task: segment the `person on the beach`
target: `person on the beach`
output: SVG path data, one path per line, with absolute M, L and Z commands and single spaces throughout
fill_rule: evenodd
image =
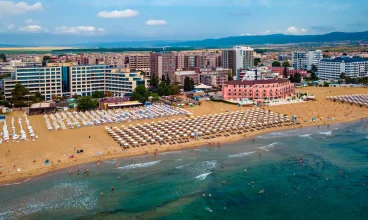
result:
M 263 150 L 261 148 L 260 151 L 260 157 L 262 157 Z

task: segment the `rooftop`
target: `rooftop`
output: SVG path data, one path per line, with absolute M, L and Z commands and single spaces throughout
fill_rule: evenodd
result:
M 244 81 L 240 80 L 236 80 L 230 81 L 226 84 L 231 85 L 247 85 L 264 84 L 282 83 L 286 83 L 290 81 L 287 79 L 271 79 L 269 80 L 246 80 Z
M 323 59 L 320 61 L 327 62 L 346 62 L 344 63 L 349 62 L 363 62 L 368 61 L 368 59 L 357 57 L 352 58 L 348 57 L 336 57 L 338 58 L 330 59 Z

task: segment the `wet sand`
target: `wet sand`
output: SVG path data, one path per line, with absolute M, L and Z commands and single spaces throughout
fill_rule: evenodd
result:
M 157 152 L 175 151 L 184 148 L 188 148 L 202 146 L 208 146 L 209 142 L 219 142 L 222 144 L 229 142 L 252 137 L 268 132 L 299 128 L 301 126 L 287 126 L 256 131 L 241 135 L 233 135 L 229 137 L 220 137 L 209 140 L 199 139 L 201 140 L 190 139 L 190 143 L 173 145 L 151 145 L 133 148 L 123 151 L 119 144 L 112 139 L 106 132 L 103 125 L 76 129 L 70 129 L 58 131 L 47 131 L 43 116 L 30 116 L 29 119 L 36 133 L 40 137 L 35 142 L 27 141 L 4 143 L 0 145 L 0 162 L 2 170 L 0 176 L 0 185 L 12 182 L 16 182 L 49 172 L 85 163 L 97 161 L 119 157 L 132 157 L 147 154 L 153 154 L 157 148 Z M 309 87 L 297 90 L 316 95 L 317 100 L 308 102 L 278 106 L 274 106 L 264 107 L 265 109 L 289 115 L 290 118 L 294 114 L 302 124 L 303 127 L 308 126 L 321 126 L 336 123 L 359 120 L 368 116 L 368 108 L 362 108 L 356 105 L 344 104 L 324 99 L 326 96 L 330 96 L 367 93 L 367 88 L 323 88 Z M 200 106 L 186 109 L 192 112 L 194 116 L 198 116 L 245 109 L 249 109 L 249 107 L 238 107 L 234 105 L 209 101 L 204 103 Z M 15 117 L 15 122 L 16 132 L 19 133 L 18 117 L 23 115 L 23 111 L 12 112 L 7 118 L 8 127 L 11 127 L 11 117 Z M 156 121 L 162 121 L 166 119 L 152 119 L 120 124 L 118 126 Z M 46 166 L 44 163 L 47 158 L 52 163 Z M 76 154 L 76 150 L 80 150 L 83 149 L 84 153 L 80 154 Z M 70 155 L 74 155 L 74 159 L 69 159 Z M 317 120 L 313 122 L 309 121 L 313 118 Z M 186 116 L 176 117 L 169 118 L 183 118 Z M 334 120 L 326 119 L 331 116 Z M 23 120 L 23 127 L 25 128 L 24 118 Z M 103 155 L 97 155 L 99 151 Z M 115 124 L 106 126 L 117 126 Z M 87 138 L 91 135 L 91 139 Z M 19 172 L 16 170 L 20 168 Z

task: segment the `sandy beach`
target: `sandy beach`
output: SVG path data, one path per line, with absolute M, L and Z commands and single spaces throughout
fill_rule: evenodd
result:
M 221 144 L 246 138 L 257 136 L 263 133 L 281 130 L 298 128 L 301 126 L 291 126 L 267 129 L 259 131 L 250 132 L 245 135 L 233 135 L 229 137 L 219 137 L 211 140 L 199 139 L 200 140 L 191 139 L 189 143 L 177 145 L 157 145 L 133 148 L 123 151 L 119 144 L 112 139 L 106 132 L 103 125 L 76 129 L 71 129 L 49 132 L 47 130 L 43 116 L 30 116 L 29 119 L 36 133 L 39 137 L 35 142 L 27 141 L 4 143 L 0 145 L 0 162 L 1 166 L 0 185 L 11 182 L 15 182 L 52 171 L 74 166 L 85 163 L 119 157 L 132 157 L 147 154 L 153 154 L 157 147 L 157 152 L 174 151 L 184 148 L 188 148 L 200 146 L 208 146 L 208 142 L 220 142 Z M 315 95 L 317 100 L 308 102 L 284 105 L 280 106 L 272 106 L 264 107 L 264 109 L 296 117 L 303 127 L 308 126 L 314 126 L 358 120 L 368 116 L 368 109 L 353 105 L 325 100 L 326 96 L 330 96 L 366 93 L 367 88 L 323 88 L 309 87 L 300 89 L 301 92 L 307 92 Z M 193 113 L 194 116 L 198 116 L 245 109 L 249 109 L 251 107 L 239 107 L 235 105 L 208 101 L 199 106 L 186 109 Z M 7 117 L 7 122 L 9 126 L 13 116 L 17 122 L 19 116 L 23 116 L 23 111 L 16 111 Z M 135 124 L 163 120 L 161 119 L 153 119 L 120 124 L 123 125 Z M 43 164 L 47 158 L 52 163 L 48 165 Z M 76 154 L 76 150 L 80 150 L 83 149 L 84 153 L 80 154 Z M 19 125 L 15 123 L 16 131 L 19 132 Z M 70 155 L 74 155 L 74 159 L 69 159 Z M 316 121 L 310 122 L 313 117 Z M 101 151 L 102 155 L 96 153 Z M 180 118 L 176 116 L 170 118 Z

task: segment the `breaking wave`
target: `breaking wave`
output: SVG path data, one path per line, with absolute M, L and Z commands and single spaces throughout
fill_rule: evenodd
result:
M 268 145 L 260 147 L 260 149 L 264 150 L 265 151 L 269 151 L 270 149 L 276 147 L 274 146 L 280 143 L 276 142 L 273 142 L 275 143 L 272 143 Z
M 253 151 L 251 152 L 246 152 L 237 154 L 229 155 L 227 156 L 230 158 L 238 158 L 250 155 L 256 152 Z
M 155 165 L 161 162 L 161 160 L 157 161 L 149 162 L 145 163 L 131 164 L 123 167 L 119 167 L 119 169 L 128 169 L 143 168 L 150 167 Z
M 211 174 L 213 172 L 207 172 L 209 173 L 204 173 L 199 175 L 195 177 L 197 180 L 201 181 L 205 180 L 207 176 Z
M 326 132 L 319 132 L 319 134 L 324 135 L 331 136 L 332 135 L 332 131 L 328 131 Z

